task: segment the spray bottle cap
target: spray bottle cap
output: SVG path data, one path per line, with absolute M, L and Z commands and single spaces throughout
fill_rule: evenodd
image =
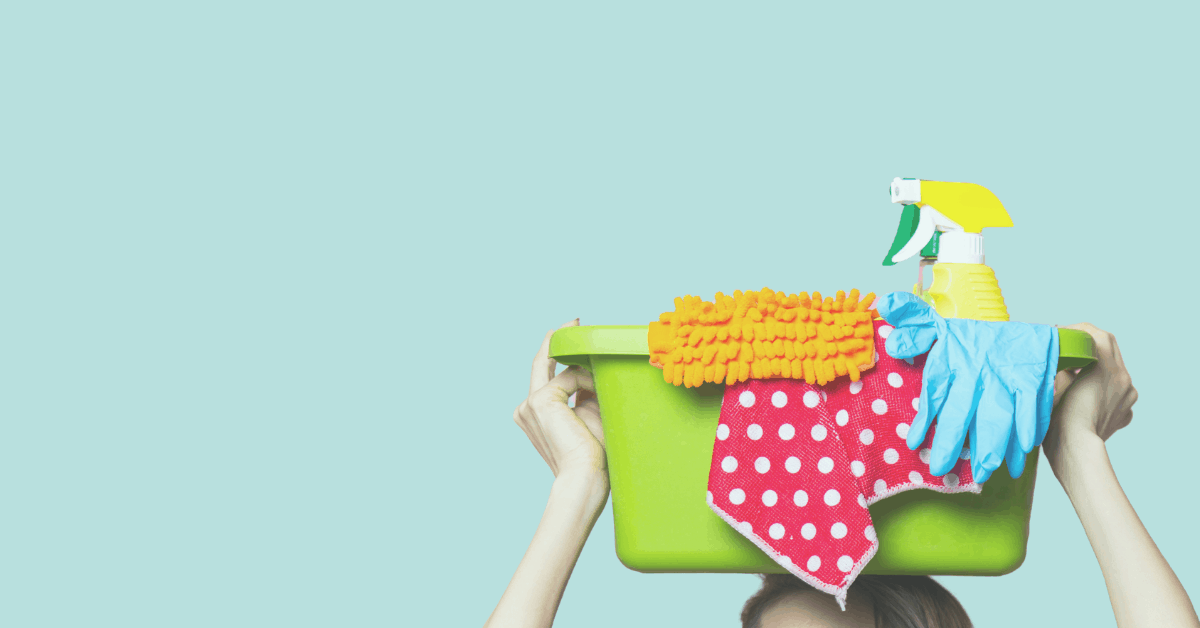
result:
M 983 227 L 1010 227 L 1013 223 L 999 200 L 987 189 L 974 184 L 929 181 L 895 178 L 890 186 L 891 202 L 903 204 L 904 208 L 894 242 L 883 264 L 891 265 L 909 258 L 919 251 L 925 258 L 936 255 L 939 262 L 982 264 L 984 260 L 983 238 L 981 232 Z

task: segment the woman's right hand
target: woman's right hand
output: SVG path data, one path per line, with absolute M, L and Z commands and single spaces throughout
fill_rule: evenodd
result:
M 607 470 L 603 430 L 592 375 L 585 369 L 573 365 L 555 376 L 557 363 L 548 356 L 552 330 L 546 336 L 533 362 L 529 397 L 521 403 L 514 413 L 514 420 L 521 428 L 557 478 L 565 472 L 604 480 L 607 486 Z M 576 396 L 574 408 L 567 403 L 572 393 Z M 576 319 L 561 327 L 577 326 L 580 320 Z
M 1118 430 L 1128 425 L 1132 419 L 1132 408 L 1138 396 L 1122 358 L 1116 339 L 1112 334 L 1086 322 L 1065 327 L 1085 331 L 1094 337 L 1098 359 L 1095 364 L 1080 371 L 1063 371 L 1058 373 L 1055 382 L 1055 403 L 1051 422 L 1043 443 L 1043 450 L 1057 475 L 1064 453 L 1082 439 L 1097 438 L 1103 442 Z
M 571 573 L 589 534 L 607 502 L 609 489 L 603 431 L 591 373 L 574 365 L 555 376 L 556 362 L 548 357 L 552 330 L 546 336 L 534 360 L 529 395 L 514 412 L 514 420 L 524 432 L 555 475 L 546 509 L 531 544 L 485 628 L 514 627 L 550 627 Z M 568 404 L 572 393 L 576 396 L 574 408 Z M 562 327 L 579 325 L 576 318 Z

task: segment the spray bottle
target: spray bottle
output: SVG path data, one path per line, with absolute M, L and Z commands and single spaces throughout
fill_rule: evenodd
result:
M 920 253 L 922 258 L 914 292 L 930 303 L 942 317 L 997 321 L 1010 320 L 994 271 L 985 264 L 982 227 L 1011 227 L 1013 223 L 997 197 L 984 187 L 973 184 L 895 178 L 890 189 L 892 202 L 904 205 L 896 237 L 882 264 L 892 265 Z M 933 267 L 933 281 L 928 291 L 923 291 L 923 269 L 931 263 Z

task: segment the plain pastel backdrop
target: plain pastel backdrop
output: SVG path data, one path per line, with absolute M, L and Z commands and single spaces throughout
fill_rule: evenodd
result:
M 999 195 L 1017 226 L 986 231 L 987 252 L 1015 320 L 1065 324 L 1087 320 L 1115 333 L 1140 393 L 1134 423 L 1110 440 L 1111 459 L 1138 513 L 1187 588 L 1200 591 L 1195 530 L 1196 389 L 1192 374 L 1198 178 L 1197 3 L 602 3 L 117 2 L 8 4 L 0 13 L 0 321 L 0 624 L 7 626 L 480 626 L 497 602 L 538 523 L 553 476 L 510 417 L 526 392 L 530 361 L 545 331 L 579 315 L 585 324 L 643 324 L 670 307 L 673 296 L 748 289 L 907 291 L 916 279 L 916 264 L 882 267 L 900 215 L 885 189 L 895 175 L 980 183 Z M 1027 561 L 1007 577 L 940 577 L 982 628 L 1022 625 L 1113 625 L 1104 582 L 1072 507 L 1043 461 L 1038 476 Z M 614 556 L 611 510 L 604 511 L 584 551 L 557 615 L 562 626 L 735 626 L 742 603 L 758 586 L 753 575 L 657 575 L 627 571 Z

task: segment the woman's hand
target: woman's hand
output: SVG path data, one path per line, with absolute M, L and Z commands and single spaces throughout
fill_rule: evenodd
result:
M 530 546 L 494 612 L 485 624 L 485 628 L 516 627 L 550 627 L 574 566 L 590 532 L 607 501 L 609 489 L 603 432 L 591 373 L 578 367 L 569 367 L 555 377 L 556 362 L 548 357 L 550 340 L 554 332 L 548 332 L 534 360 L 529 395 L 514 412 L 514 420 L 526 434 L 555 476 L 547 506 Z M 573 409 L 568 402 L 573 393 L 576 399 Z M 579 325 L 578 318 L 562 327 Z
M 1113 335 L 1086 323 L 1068 327 L 1087 331 L 1095 339 L 1098 362 L 1078 373 L 1064 372 L 1057 375 L 1053 417 L 1043 443 L 1047 459 L 1074 507 L 1096 556 L 1107 586 L 1117 625 L 1121 628 L 1148 626 L 1179 626 L 1200 627 L 1200 622 L 1185 590 L 1146 530 L 1120 486 L 1107 453 L 1105 442 L 1111 435 L 1131 422 L 1132 408 L 1138 397 Z
M 1094 337 L 1098 359 L 1094 365 L 1080 372 L 1064 371 L 1058 373 L 1055 382 L 1055 403 L 1052 420 L 1043 443 L 1043 450 L 1056 475 L 1061 475 L 1063 455 L 1070 448 L 1085 440 L 1099 439 L 1102 443 L 1118 430 L 1128 425 L 1132 419 L 1132 408 L 1138 395 L 1123 361 L 1116 339 L 1112 334 L 1086 322 L 1066 327 L 1088 332 Z
M 555 377 L 556 362 L 548 356 L 552 330 L 546 336 L 533 362 L 529 397 L 520 404 L 514 413 L 514 420 L 523 430 L 556 477 L 565 472 L 604 477 L 607 483 L 607 472 L 603 432 L 591 374 L 586 370 L 573 365 Z M 574 408 L 569 406 L 568 401 L 572 394 L 576 396 Z M 580 320 L 576 319 L 561 327 L 577 326 Z

